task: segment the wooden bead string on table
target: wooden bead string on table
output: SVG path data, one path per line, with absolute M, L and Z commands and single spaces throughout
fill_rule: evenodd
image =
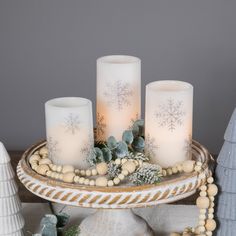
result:
M 121 166 L 121 173 L 116 177 L 110 180 L 105 176 L 108 172 L 108 164 L 104 162 L 97 164 L 93 169 L 82 170 L 76 169 L 70 165 L 64 165 L 64 166 L 52 164 L 52 161 L 48 157 L 48 151 L 46 147 L 42 147 L 39 151 L 37 151 L 30 157 L 29 162 L 31 164 L 31 168 L 41 175 L 60 180 L 64 182 L 81 184 L 93 186 L 110 187 L 117 185 L 128 176 L 134 172 L 146 162 L 139 160 L 122 158 L 111 162 L 115 164 Z M 216 223 L 214 219 L 214 199 L 218 192 L 217 186 L 213 183 L 214 179 L 211 176 L 207 178 L 207 182 L 199 188 L 200 192 L 196 202 L 196 204 L 200 212 L 198 226 L 194 228 L 187 227 L 182 233 L 171 233 L 170 236 L 190 236 L 194 235 L 203 236 L 211 236 L 216 227 Z M 206 178 L 206 174 L 202 170 L 202 162 L 192 160 L 188 160 L 166 169 L 162 168 L 162 176 L 169 176 L 180 173 L 190 173 L 195 172 L 199 173 L 199 178 L 202 179 Z M 92 177 L 99 176 L 95 179 L 90 179 L 87 177 Z

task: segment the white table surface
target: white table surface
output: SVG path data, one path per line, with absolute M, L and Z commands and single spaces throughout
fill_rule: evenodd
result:
M 155 207 L 138 209 L 134 209 L 134 212 L 144 218 L 154 230 L 158 236 L 164 236 L 169 235 L 169 232 L 177 232 L 182 231 L 185 227 L 189 226 L 193 227 L 197 224 L 198 216 L 198 210 L 196 206 L 184 205 L 175 205 L 163 204 Z M 25 232 L 35 233 L 39 232 L 39 225 L 40 221 L 44 214 L 51 213 L 50 206 L 46 203 L 23 203 L 23 207 L 22 212 L 24 216 L 26 223 L 25 228 Z M 69 225 L 79 224 L 83 218 L 96 211 L 93 209 L 87 209 L 76 207 L 71 207 L 67 206 L 63 211 L 67 213 L 71 216 Z M 63 205 L 57 204 L 53 204 L 55 212 L 60 211 L 63 207 Z M 29 233 L 25 235 L 30 235 Z

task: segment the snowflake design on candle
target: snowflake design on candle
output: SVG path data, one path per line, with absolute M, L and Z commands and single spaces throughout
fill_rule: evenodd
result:
M 90 159 L 94 157 L 92 156 L 95 155 L 94 152 L 93 148 L 94 146 L 93 140 L 91 135 L 88 140 L 84 141 L 82 148 L 80 150 L 81 155 L 83 155 L 89 163 L 89 161 Z
M 147 134 L 145 138 L 145 154 L 150 157 L 153 157 L 156 149 L 158 149 L 158 144 L 157 146 L 155 138 L 151 137 L 150 134 Z
M 172 133 L 176 128 L 177 126 L 181 126 L 183 123 L 183 117 L 185 116 L 185 112 L 183 110 L 183 103 L 184 102 L 180 101 L 175 102 L 173 99 L 169 99 L 166 103 L 167 104 L 160 105 L 158 111 L 155 115 L 157 119 L 160 126 L 167 127 Z
M 47 145 L 46 145 L 48 149 L 49 157 L 51 160 L 55 160 L 56 156 L 57 155 L 59 151 L 58 146 L 58 141 L 55 140 L 51 137 L 50 136 L 47 140 Z
M 192 139 L 190 134 L 188 138 L 188 139 L 185 140 L 185 143 L 183 148 L 187 157 L 191 157 L 190 156 L 192 152 Z
M 96 139 L 97 141 L 101 141 L 102 137 L 105 133 L 105 131 L 106 125 L 104 116 L 99 113 L 97 113 L 97 117 L 96 130 Z
M 121 111 L 125 106 L 129 106 L 131 105 L 130 98 L 133 94 L 133 92 L 131 88 L 129 83 L 125 83 L 120 80 L 117 80 L 117 81 L 112 84 L 113 83 L 107 83 L 105 93 L 104 91 L 104 95 L 107 99 L 107 104 L 111 106 L 114 106 L 117 110 Z
M 71 112 L 67 118 L 65 118 L 65 126 L 66 132 L 68 132 L 74 135 L 79 129 L 79 125 L 80 123 L 78 115 L 75 115 L 72 113 Z

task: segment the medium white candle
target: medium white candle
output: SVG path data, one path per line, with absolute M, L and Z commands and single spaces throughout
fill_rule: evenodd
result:
M 111 135 L 120 140 L 122 136 L 123 131 L 129 128 L 132 124 L 132 122 L 140 118 L 141 110 L 141 62 L 139 58 L 131 56 L 119 55 L 113 55 L 100 58 L 97 61 L 97 141 L 105 141 Z
M 146 146 L 145 150 L 146 154 L 150 156 L 152 162 L 159 164 L 163 167 L 169 167 L 174 165 L 179 162 L 183 161 L 190 158 L 191 154 L 192 128 L 193 92 L 193 86 L 188 83 L 180 81 L 157 81 L 151 83 L 146 86 L 146 99 L 145 122 L 145 140 Z
M 66 97 L 64 98 L 58 98 L 50 100 L 45 103 L 46 125 L 47 140 L 47 144 L 49 152 L 49 156 L 53 163 L 61 165 L 70 164 L 75 166 L 79 168 L 85 168 L 89 167 L 88 159 L 92 151 L 93 143 L 93 129 L 92 108 L 92 104 L 90 100 L 84 98 L 74 97 Z

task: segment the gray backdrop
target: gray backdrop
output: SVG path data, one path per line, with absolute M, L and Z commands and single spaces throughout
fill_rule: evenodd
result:
M 51 98 L 63 96 L 79 96 L 86 97 L 95 102 L 96 72 L 96 58 L 109 54 L 128 54 L 140 57 L 142 62 L 143 105 L 145 84 L 159 79 L 177 79 L 187 81 L 193 84 L 195 89 L 194 104 L 194 138 L 205 144 L 214 153 L 218 152 L 223 140 L 223 133 L 236 103 L 236 0 L 231 0 L 132 0 L 82 0 L 78 1 L 66 0 L 0 0 L 0 138 L 9 149 L 24 149 L 45 136 L 44 117 L 44 102 Z

